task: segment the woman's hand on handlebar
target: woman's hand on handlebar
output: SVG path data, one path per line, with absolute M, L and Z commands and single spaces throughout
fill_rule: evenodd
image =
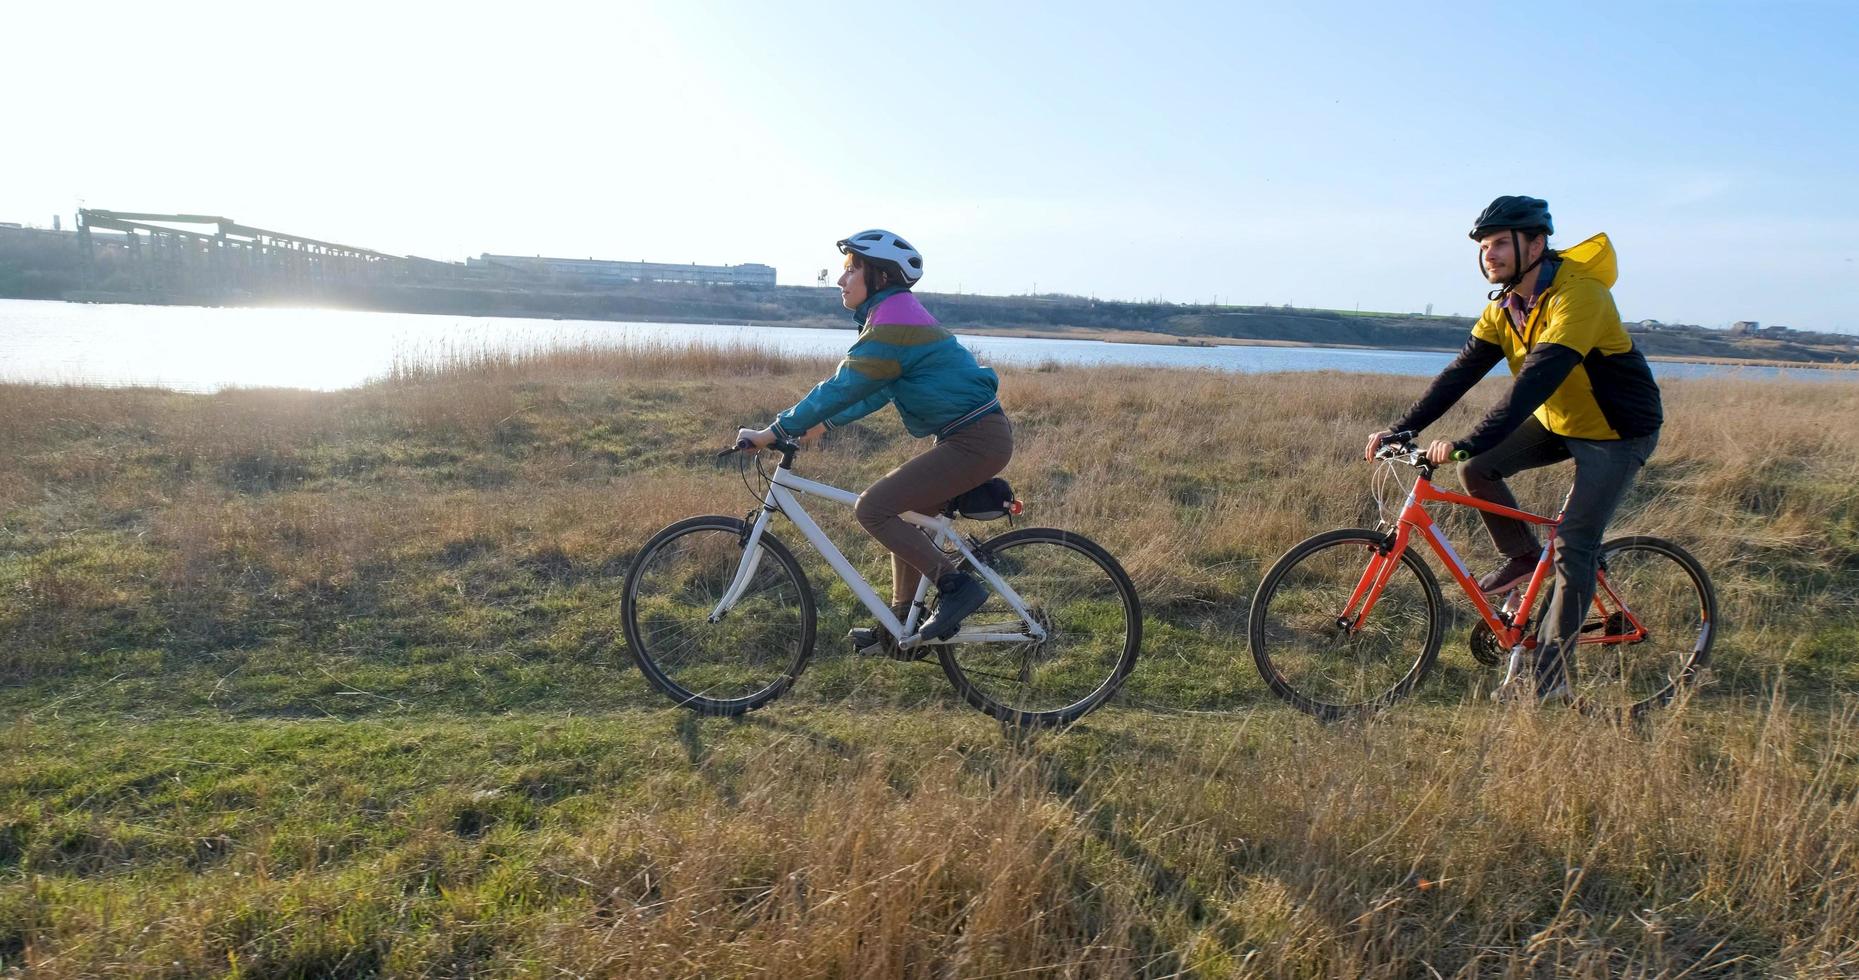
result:
M 751 430 L 745 428 L 738 430 L 736 444 L 743 452 L 752 454 L 760 451 L 776 441 L 776 437 L 771 429 Z
M 1429 446 L 1426 454 L 1429 461 L 1435 466 L 1443 466 L 1447 463 L 1455 460 L 1465 458 L 1464 454 L 1460 453 L 1452 442 L 1443 440 L 1435 440 Z

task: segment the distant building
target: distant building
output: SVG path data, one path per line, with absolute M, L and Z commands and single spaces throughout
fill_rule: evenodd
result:
M 1743 335 L 1759 333 L 1761 329 L 1759 321 L 1736 321 L 1731 326 L 1729 332 L 1733 335 Z
M 487 253 L 478 258 L 465 260 L 468 268 L 483 271 L 505 269 L 541 275 L 579 285 L 598 285 L 640 281 L 715 284 L 776 285 L 776 271 L 773 267 L 758 263 L 724 266 L 542 257 L 495 255 Z

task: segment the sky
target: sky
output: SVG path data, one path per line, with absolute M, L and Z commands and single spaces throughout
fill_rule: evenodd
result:
M 1723 326 L 1737 320 L 1859 333 L 1859 4 L 1849 2 L 1261 3 L 417 3 L 213 4 L 11 4 L 0 45 L 0 217 L 43 226 L 80 208 L 218 214 L 252 225 L 384 251 L 457 261 L 483 252 L 776 266 L 781 283 L 806 284 L 839 260 L 833 241 L 870 226 L 896 230 L 925 253 L 927 292 L 1027 293 L 1473 315 L 1484 302 L 1469 225 L 1501 193 L 1547 198 L 1562 246 L 1605 231 L 1620 254 L 1616 300 L 1624 317 Z

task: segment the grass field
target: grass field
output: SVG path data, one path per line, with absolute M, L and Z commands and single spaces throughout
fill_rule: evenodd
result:
M 643 684 L 620 639 L 617 585 L 638 545 L 672 519 L 752 506 L 736 472 L 709 459 L 739 425 L 764 423 L 831 367 L 737 348 L 668 348 L 627 352 L 581 349 L 403 364 L 390 378 L 349 392 L 165 392 L 0 385 L 0 975 L 1099 976 L 1851 976 L 1859 963 L 1859 386 L 1722 380 L 1669 383 L 1663 443 L 1614 526 L 1680 540 L 1713 571 L 1724 623 L 1709 684 L 1690 702 L 1631 729 L 1565 711 L 1500 710 L 1479 697 L 1492 678 L 1465 653 L 1462 609 L 1418 698 L 1375 721 L 1323 726 L 1275 702 L 1253 669 L 1243 637 L 1250 593 L 1275 556 L 1312 531 L 1375 521 L 1361 441 L 1417 395 L 1421 381 L 1331 374 L 1264 376 L 1051 366 L 1005 373 L 1019 449 L 1007 475 L 1029 505 L 1028 522 L 1081 529 L 1119 555 L 1144 597 L 1145 656 L 1122 694 L 1074 729 L 1015 738 L 959 702 L 935 665 L 854 659 L 835 638 L 863 615 L 814 555 L 801 555 L 822 601 L 820 649 L 790 695 L 744 720 L 701 719 L 669 706 Z M 917 450 L 887 412 L 801 457 L 804 474 L 857 488 Z M 884 560 L 844 512 L 816 512 L 873 581 L 888 580 Z M 1565 467 L 1515 481 L 1524 505 L 1553 510 L 1568 479 Z M 1490 559 L 1481 532 L 1460 515 L 1450 525 L 1462 553 Z M 1496 391 L 1494 379 L 1440 426 L 1460 432 Z

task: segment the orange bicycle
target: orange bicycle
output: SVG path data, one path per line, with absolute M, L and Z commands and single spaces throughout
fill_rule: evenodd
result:
M 1541 638 L 1533 613 L 1548 606 L 1559 515 L 1548 518 L 1436 488 L 1424 450 L 1412 442 L 1413 433 L 1398 433 L 1377 452 L 1379 490 L 1400 486 L 1396 465 L 1412 467 L 1418 474 L 1396 516 L 1374 529 L 1342 529 L 1315 535 L 1288 550 L 1264 576 L 1250 609 L 1249 639 L 1256 666 L 1275 695 L 1324 721 L 1373 713 L 1412 693 L 1434 663 L 1442 643 L 1446 617 L 1437 579 L 1412 542 L 1425 539 L 1481 617 L 1468 640 L 1475 659 L 1488 667 L 1508 663 L 1507 678 L 1527 669 Z M 1568 664 L 1573 697 L 1585 709 L 1616 710 L 1634 718 L 1695 682 L 1707 664 L 1716 624 L 1716 599 L 1708 576 L 1698 561 L 1676 544 L 1650 536 L 1626 536 L 1602 542 L 1592 609 Z M 1465 506 L 1545 527 L 1547 541 L 1528 584 L 1493 606 L 1427 511 L 1433 501 Z

